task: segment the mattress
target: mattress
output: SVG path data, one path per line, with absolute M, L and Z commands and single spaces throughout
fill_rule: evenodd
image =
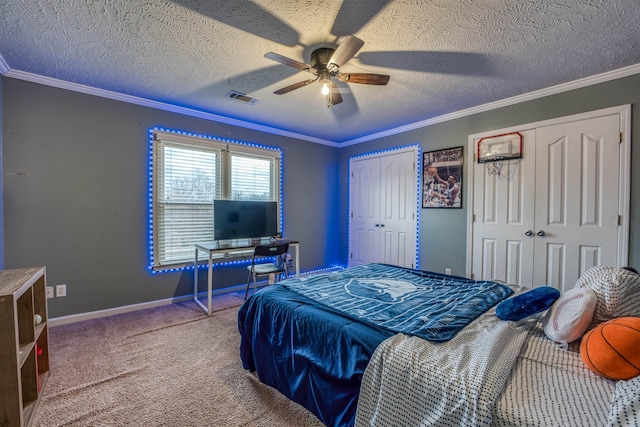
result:
M 356 427 L 374 426 L 397 427 L 420 426 L 492 426 L 496 427 L 605 426 L 636 426 L 640 424 L 640 405 L 637 388 L 640 378 L 629 381 L 612 381 L 596 375 L 585 366 L 580 357 L 577 344 L 568 346 L 555 343 L 545 336 L 540 322 L 536 318 L 523 322 L 504 322 L 497 319 L 494 313 L 489 312 L 465 329 L 459 336 L 445 344 L 435 344 L 411 337 L 393 337 L 386 340 L 376 350 L 364 374 L 356 421 Z M 517 331 L 528 327 L 524 335 Z
M 379 265 L 314 276 L 287 280 L 258 292 L 240 308 L 238 320 L 241 342 L 240 355 L 244 368 L 256 372 L 259 379 L 305 407 L 328 426 L 390 426 L 465 425 L 506 427 L 561 426 L 639 426 L 640 398 L 637 391 L 640 379 L 616 382 L 597 376 L 585 367 L 575 346 L 563 346 L 548 339 L 543 332 L 539 314 L 518 322 L 500 321 L 495 314 L 495 303 L 508 294 L 495 287 L 486 297 L 456 296 L 457 288 L 440 300 L 430 293 L 433 283 L 467 279 Z M 427 340 L 401 329 L 416 318 L 433 324 L 415 329 L 432 338 Z M 405 321 L 397 314 L 423 308 L 421 302 L 434 299 L 435 305 Z M 454 317 L 442 307 L 475 308 L 476 304 L 487 304 L 482 309 Z M 404 297 L 422 286 L 429 288 L 414 300 Z M 381 310 L 381 302 L 401 302 L 390 310 Z M 460 327 L 453 319 L 466 318 L 469 325 Z M 411 282 L 388 288 L 397 279 Z M 335 287 L 346 290 L 347 299 L 340 291 L 334 295 Z M 368 281 L 374 276 L 384 279 Z
M 495 406 L 493 423 L 495 427 L 573 426 L 606 426 L 611 406 L 611 400 L 616 387 L 616 382 L 599 376 L 587 369 L 581 359 L 576 344 L 567 348 L 548 339 L 544 334 L 541 324 L 539 323 L 532 330 L 522 349 L 504 389 Z
M 256 372 L 259 379 L 308 409 L 328 426 L 353 426 L 362 377 L 372 355 L 381 342 L 399 332 L 427 337 L 438 342 L 449 340 L 486 310 L 511 294 L 512 290 L 501 284 L 379 264 L 369 264 L 336 272 L 286 280 L 257 292 L 239 309 L 238 322 L 241 339 L 240 355 L 244 368 Z

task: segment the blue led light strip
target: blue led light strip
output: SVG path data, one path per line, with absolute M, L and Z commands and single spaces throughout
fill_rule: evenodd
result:
M 417 182 L 416 189 L 416 262 L 415 268 L 419 270 L 420 258 L 419 246 L 420 238 L 420 220 L 421 198 L 421 172 L 422 168 L 421 149 L 419 144 L 397 147 L 361 154 L 350 157 L 349 162 L 348 179 L 351 180 L 351 167 L 352 161 L 362 158 L 371 157 L 378 155 L 411 148 L 417 148 L 417 155 L 418 159 L 416 171 L 416 178 Z M 350 246 L 351 244 L 350 238 L 351 234 L 351 186 L 349 183 L 348 188 L 348 214 L 349 218 L 348 225 L 348 257 L 350 256 L 351 250 Z
M 279 182 L 280 224 L 279 228 L 282 233 L 284 227 L 283 214 L 283 154 L 281 148 L 267 146 L 255 143 L 244 142 L 194 133 L 190 132 L 157 127 L 153 127 L 148 130 L 149 144 L 148 173 L 148 252 L 149 259 L 148 270 L 154 273 L 171 272 L 195 269 L 193 265 L 189 265 L 177 267 L 154 267 L 154 235 L 153 190 L 154 144 L 154 133 L 158 131 L 199 138 L 215 141 L 240 145 L 276 151 L 279 153 L 279 174 L 278 178 Z M 238 260 L 216 263 L 215 266 L 242 265 L 250 264 L 251 260 Z

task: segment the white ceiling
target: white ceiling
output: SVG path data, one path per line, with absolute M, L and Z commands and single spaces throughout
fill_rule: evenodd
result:
M 296 1 L 274 0 L 0 0 L 0 69 L 6 76 L 37 80 L 36 76 L 177 106 L 264 128 L 285 131 L 316 142 L 346 143 L 374 134 L 456 112 L 640 63 L 640 0 L 300 0 Z M 264 54 L 271 51 L 308 64 L 313 47 L 335 45 L 346 34 L 354 34 L 366 44 L 340 71 L 344 72 L 389 74 L 392 78 L 387 86 L 338 83 L 344 102 L 329 109 L 317 83 L 277 96 L 273 91 L 313 76 L 265 58 Z M 224 97 L 232 89 L 260 99 L 252 106 Z

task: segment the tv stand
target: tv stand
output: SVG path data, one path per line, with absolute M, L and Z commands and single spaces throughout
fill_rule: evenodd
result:
M 212 296 L 213 282 L 213 264 L 219 260 L 227 261 L 231 258 L 245 259 L 249 256 L 252 256 L 255 246 L 262 244 L 287 243 L 294 249 L 295 263 L 295 272 L 296 276 L 300 276 L 299 247 L 299 242 L 294 240 L 267 238 L 262 239 L 241 239 L 229 241 L 216 241 L 208 243 L 201 243 L 195 244 L 194 271 L 194 288 L 193 299 L 205 312 L 209 316 L 212 312 Z M 205 306 L 198 298 L 198 264 L 199 250 L 208 253 L 208 271 L 207 294 L 207 305 Z

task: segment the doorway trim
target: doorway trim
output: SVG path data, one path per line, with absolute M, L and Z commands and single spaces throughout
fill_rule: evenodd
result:
M 474 146 L 474 140 L 485 137 L 515 132 L 547 126 L 588 119 L 608 115 L 619 114 L 621 131 L 620 142 L 619 199 L 619 209 L 618 245 L 617 262 L 619 267 L 626 266 L 628 262 L 629 244 L 630 198 L 631 168 L 631 104 L 617 106 L 581 113 L 515 126 L 468 135 L 467 150 L 467 195 L 466 199 L 467 207 L 467 234 L 466 257 L 466 274 L 469 278 L 472 272 L 473 230 L 474 175 L 472 169 L 475 163 L 476 152 Z

